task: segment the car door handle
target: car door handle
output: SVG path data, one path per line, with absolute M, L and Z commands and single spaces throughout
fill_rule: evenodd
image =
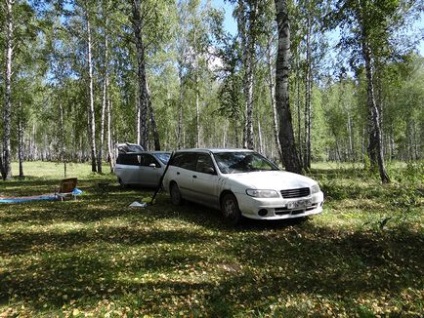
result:
M 180 175 L 180 172 L 177 172 L 177 175 Z
M 193 175 L 193 178 L 197 178 L 197 175 Z

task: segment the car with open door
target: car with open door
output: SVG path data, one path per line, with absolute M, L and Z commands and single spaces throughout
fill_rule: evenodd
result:
M 158 151 L 142 151 L 140 152 L 135 152 L 119 153 L 115 163 L 114 172 L 120 185 L 124 187 L 129 186 L 136 186 L 154 188 L 158 187 L 163 174 L 171 154 L 170 152 Z

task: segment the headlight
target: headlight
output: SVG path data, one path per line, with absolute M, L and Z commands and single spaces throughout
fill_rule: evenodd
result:
M 246 194 L 253 197 L 262 198 L 278 198 L 279 196 L 278 192 L 274 190 L 258 189 L 247 189 L 246 192 Z
M 311 194 L 317 193 L 320 192 L 320 188 L 318 184 L 314 184 L 316 185 L 311 186 Z

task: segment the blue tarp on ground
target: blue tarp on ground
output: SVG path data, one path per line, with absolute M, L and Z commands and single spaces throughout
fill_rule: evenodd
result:
M 46 200 L 51 200 L 49 201 L 58 200 L 58 197 L 54 194 L 50 195 L 42 195 L 38 196 L 22 197 L 16 197 L 0 198 L 0 203 L 17 203 L 33 201 Z
M 60 196 L 59 198 L 56 194 L 45 194 L 43 195 L 34 196 L 18 197 L 13 197 L 1 198 L 0 196 L 0 203 L 18 203 L 34 201 L 39 201 L 43 200 L 48 201 L 53 201 L 60 200 Z M 75 195 L 79 195 L 83 192 L 79 189 L 75 188 L 73 192 L 71 192 Z

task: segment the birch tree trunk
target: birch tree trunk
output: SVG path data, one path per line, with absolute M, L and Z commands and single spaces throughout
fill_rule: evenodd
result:
M 98 155 L 98 162 L 97 164 L 99 173 L 102 173 L 102 164 L 104 143 L 105 139 L 106 123 L 106 115 L 108 107 L 107 102 L 108 104 L 108 93 L 109 77 L 108 62 L 109 64 L 108 57 L 109 59 L 108 52 L 108 36 L 106 33 L 107 31 L 105 30 L 104 40 L 103 73 L 103 88 L 102 99 L 101 116 L 100 131 L 100 135 Z M 107 25 L 107 18 L 108 17 L 104 16 L 105 22 L 106 27 Z
M 303 158 L 303 163 L 304 169 L 309 170 L 311 167 L 311 116 L 312 108 L 311 110 L 312 87 L 313 83 L 312 76 L 312 50 L 311 45 L 312 27 L 312 23 L 311 14 L 308 14 L 307 21 L 306 49 L 306 64 L 307 64 L 305 80 L 306 93 L 305 100 L 305 137 L 304 153 Z
M 112 103 L 110 99 L 109 99 L 107 103 L 107 131 L 107 138 L 108 156 L 108 160 L 111 174 L 114 170 L 115 157 L 114 148 L 112 144 L 112 116 Z
M 91 31 L 90 16 L 87 2 L 85 2 L 85 15 L 87 34 L 87 42 L 88 50 L 87 54 L 88 62 L 88 69 L 89 91 L 89 103 L 88 108 L 89 134 L 90 142 L 91 158 L 92 172 L 97 172 L 97 166 L 96 153 L 97 155 L 96 146 L 96 132 L 95 117 L 94 100 L 93 77 L 92 49 L 92 36 Z
M 274 140 L 278 154 L 280 159 L 282 158 L 281 147 L 280 142 L 278 136 L 279 127 L 278 122 L 278 116 L 276 107 L 275 92 L 275 88 L 274 77 L 275 73 L 274 71 L 271 51 L 272 45 L 272 40 L 271 36 L 268 42 L 267 55 L 267 64 L 269 76 L 268 78 L 269 90 L 273 120 L 273 124 Z
M 19 179 L 24 179 L 23 160 L 24 162 L 24 134 L 25 128 L 23 116 L 22 111 L 22 104 L 20 101 L 19 104 L 18 110 L 20 114 L 18 116 L 18 153 L 19 173 Z
M 376 103 L 374 91 L 373 76 L 371 57 L 371 51 L 365 37 L 362 40 L 362 51 L 365 62 L 366 75 L 367 79 L 367 103 L 370 117 L 369 122 L 369 140 L 368 153 L 373 167 L 377 166 L 379 171 L 380 177 L 382 183 L 390 183 L 390 179 L 386 171 L 385 166 L 382 145 L 382 136 L 380 124 L 380 113 Z
M 183 97 L 184 99 L 183 92 L 183 66 L 181 61 L 179 61 L 179 82 L 180 80 L 179 89 L 179 96 L 177 104 L 177 125 L 176 130 L 177 148 L 180 149 L 183 147 L 183 130 L 184 132 L 183 125 L 184 121 L 183 120 Z
M 195 119 L 196 123 L 196 147 L 201 147 L 201 143 L 200 132 L 201 128 L 200 123 L 200 114 L 199 95 L 199 89 L 198 74 L 197 76 L 198 69 L 196 69 L 195 80 L 195 97 L 196 117 Z M 196 64 L 197 66 L 197 61 Z
M 12 79 L 12 70 L 13 48 L 13 10 L 14 0 L 6 0 L 6 18 L 5 23 L 6 41 L 5 45 L 6 49 L 5 56 L 6 59 L 5 64 L 6 65 L 4 82 L 5 86 L 3 120 L 3 146 L 0 165 L 2 179 L 5 180 L 10 179 L 12 175 L 11 164 L 11 121 L 12 103 L 11 99 L 12 85 L 11 83 Z
M 368 153 L 371 163 L 371 168 L 378 167 L 379 172 L 382 183 L 390 183 L 390 179 L 385 168 L 382 140 L 380 112 L 376 101 L 374 83 L 374 73 L 371 46 L 370 48 L 369 21 L 367 3 L 365 3 L 363 7 L 360 7 L 359 16 L 361 37 L 360 39 L 362 54 L 365 64 L 365 68 L 367 84 L 367 102 L 369 118 L 369 138 Z
M 247 65 L 245 79 L 244 90 L 244 94 L 246 99 L 245 104 L 245 117 L 246 119 L 245 124 L 244 143 L 244 147 L 248 149 L 254 149 L 254 143 L 253 120 L 253 75 L 252 56 L 249 55 Z
M 140 95 L 139 88 L 138 86 L 136 89 L 136 96 L 137 96 L 135 101 L 136 107 L 136 116 L 135 120 L 136 134 L 137 138 L 136 142 L 141 145 L 141 126 L 140 121 L 141 117 L 140 114 L 141 112 L 140 99 L 138 96 Z
M 249 4 L 249 8 L 245 10 L 245 5 L 242 0 L 239 0 L 239 9 L 238 24 L 242 41 L 243 60 L 244 68 L 243 89 L 245 100 L 245 122 L 243 138 L 243 147 L 249 149 L 254 149 L 253 117 L 253 83 L 254 63 L 255 57 L 256 33 L 257 6 L 257 2 L 253 1 Z M 245 13 L 247 11 L 247 18 L 246 20 Z
M 160 139 L 154 112 L 150 96 L 150 89 L 146 82 L 147 93 L 148 97 L 148 111 L 150 119 L 151 129 L 153 136 L 154 146 L 154 150 L 158 151 L 161 150 Z
M 145 62 L 145 49 L 142 36 L 142 30 L 143 24 L 142 17 L 140 12 L 141 8 L 141 0 L 132 0 L 132 22 L 136 47 L 137 65 L 137 78 L 139 90 L 139 105 L 140 109 L 139 116 L 139 123 L 140 127 L 139 136 L 139 142 L 141 146 L 145 149 L 147 149 L 148 131 L 147 122 L 148 104 L 147 83 L 146 79 Z
M 265 149 L 264 148 L 262 132 L 261 123 L 259 116 L 259 114 L 257 114 L 257 119 L 256 117 L 257 125 L 257 140 L 258 138 L 257 145 L 257 150 L 261 153 L 265 153 Z
M 198 54 L 195 54 L 194 59 L 194 64 L 195 72 L 194 76 L 195 102 L 196 113 L 195 114 L 196 138 L 196 142 L 195 146 L 199 148 L 201 143 L 201 139 L 200 132 L 201 128 L 200 123 L 200 104 L 199 99 L 200 101 L 199 84 L 199 58 Z M 197 33 L 195 29 L 194 31 L 195 35 L 194 36 L 195 39 L 197 39 Z
M 108 78 L 107 71 L 105 71 L 104 76 L 103 90 L 102 97 L 101 117 L 100 130 L 100 135 L 98 155 L 98 162 L 97 164 L 99 173 L 102 173 L 102 163 L 103 151 L 105 135 L 106 127 L 106 116 L 108 105 L 107 107 L 108 99 Z M 107 55 L 107 53 L 105 53 L 105 58 Z M 104 50 L 107 51 L 107 49 Z
M 280 127 L 279 134 L 279 138 L 281 146 L 282 157 L 281 159 L 286 170 L 297 173 L 301 173 L 302 171 L 301 165 L 295 143 L 289 100 L 289 83 L 290 61 L 290 31 L 287 0 L 274 0 L 276 9 L 276 20 L 278 27 L 278 48 L 276 66 L 276 104 Z
M 295 64 L 296 71 L 293 71 L 296 73 L 294 82 L 296 95 L 295 110 L 297 113 L 297 139 L 295 133 L 295 141 L 297 142 L 298 148 L 297 148 L 299 159 L 302 164 L 303 160 L 303 131 L 304 119 L 302 113 L 303 92 L 301 93 L 302 76 L 303 74 L 300 63 L 300 58 L 299 54 L 296 54 L 295 61 L 294 66 Z

